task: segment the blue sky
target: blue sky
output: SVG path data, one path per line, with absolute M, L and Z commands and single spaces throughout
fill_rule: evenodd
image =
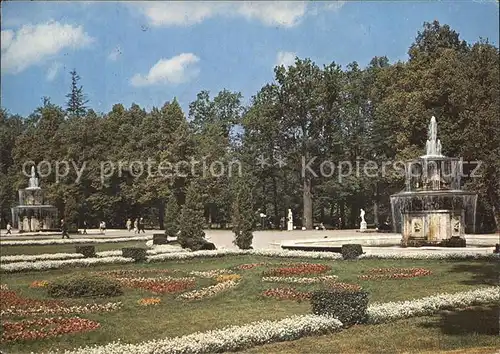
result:
M 48 96 L 56 104 L 63 105 L 70 86 L 69 70 L 76 68 L 91 108 L 99 112 L 108 112 L 114 103 L 121 103 L 128 107 L 134 102 L 148 109 L 177 97 L 186 113 L 189 104 L 200 90 L 209 90 L 212 96 L 224 88 L 242 92 L 246 103 L 265 83 L 273 81 L 273 68 L 278 63 L 289 64 L 295 56 L 310 58 L 321 65 L 334 61 L 344 66 L 353 60 L 365 66 L 373 56 L 387 55 L 392 62 L 406 59 L 406 52 L 425 21 L 430 22 L 436 19 L 443 24 L 448 24 L 468 42 L 473 42 L 482 37 L 499 46 L 498 2 L 486 0 L 449 2 L 299 2 L 173 2 L 2 2 L 1 105 L 11 113 L 27 116 L 40 104 L 42 96 Z

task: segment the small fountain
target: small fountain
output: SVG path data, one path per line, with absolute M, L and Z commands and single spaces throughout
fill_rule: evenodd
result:
M 45 204 L 44 195 L 43 191 L 39 186 L 39 181 L 35 174 L 35 169 L 32 165 L 28 188 L 22 189 L 18 191 L 19 197 L 19 205 L 11 209 L 12 215 L 13 227 L 18 229 L 21 232 L 28 232 L 47 231 L 56 229 L 58 226 L 58 213 L 57 208 L 51 205 Z
M 408 162 L 405 169 L 405 190 L 390 197 L 394 231 L 402 234 L 401 246 L 446 245 L 449 240 L 460 238 L 465 245 L 465 228 L 472 224 L 472 232 L 475 233 L 475 221 L 477 198 L 477 193 L 461 190 L 462 160 L 459 158 L 444 157 L 441 152 L 441 143 L 437 136 L 437 124 L 436 119 L 433 115 L 428 128 L 428 139 L 426 143 L 426 155 Z

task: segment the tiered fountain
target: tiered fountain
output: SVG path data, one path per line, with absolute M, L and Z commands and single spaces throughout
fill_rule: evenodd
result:
M 408 162 L 406 166 L 406 185 L 404 191 L 391 196 L 391 202 L 394 231 L 402 234 L 401 246 L 446 245 L 456 244 L 465 245 L 465 227 L 472 224 L 472 232 L 475 232 L 475 219 L 477 199 L 477 194 L 461 190 L 462 159 L 443 156 L 441 152 L 441 143 L 437 136 L 437 124 L 436 119 L 433 115 L 428 130 L 428 139 L 426 145 L 426 155 Z
M 43 203 L 45 202 L 43 190 L 39 186 L 39 181 L 35 174 L 35 169 L 33 166 L 31 170 L 31 175 L 28 188 L 23 189 L 18 191 L 19 195 L 19 205 L 11 209 L 12 215 L 13 227 L 18 229 L 21 232 L 26 232 L 47 231 L 56 229 L 58 227 L 57 218 L 58 212 L 56 207 Z

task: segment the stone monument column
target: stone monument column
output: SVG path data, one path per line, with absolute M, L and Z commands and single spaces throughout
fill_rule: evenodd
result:
M 287 229 L 288 231 L 292 231 L 293 229 L 293 217 L 292 210 L 290 209 L 288 209 L 288 216 Z

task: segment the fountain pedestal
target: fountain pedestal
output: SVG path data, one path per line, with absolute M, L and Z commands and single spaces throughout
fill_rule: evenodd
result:
M 402 233 L 401 246 L 412 246 L 465 244 L 465 228 L 467 224 L 472 225 L 472 233 L 475 229 L 475 219 L 477 199 L 477 193 L 461 190 L 462 159 L 446 157 L 441 154 L 441 143 L 437 137 L 437 125 L 435 117 L 432 117 L 429 127 L 429 134 L 426 146 L 426 154 L 414 160 L 407 163 L 406 172 L 405 190 L 391 196 L 394 231 Z
M 18 229 L 21 232 L 31 232 L 55 230 L 59 228 L 58 219 L 58 212 L 56 207 L 45 203 L 43 190 L 38 185 L 38 180 L 35 176 L 34 168 L 32 168 L 32 175 L 30 179 L 28 188 L 22 189 L 18 191 L 19 197 L 19 205 L 11 209 L 13 227 Z

